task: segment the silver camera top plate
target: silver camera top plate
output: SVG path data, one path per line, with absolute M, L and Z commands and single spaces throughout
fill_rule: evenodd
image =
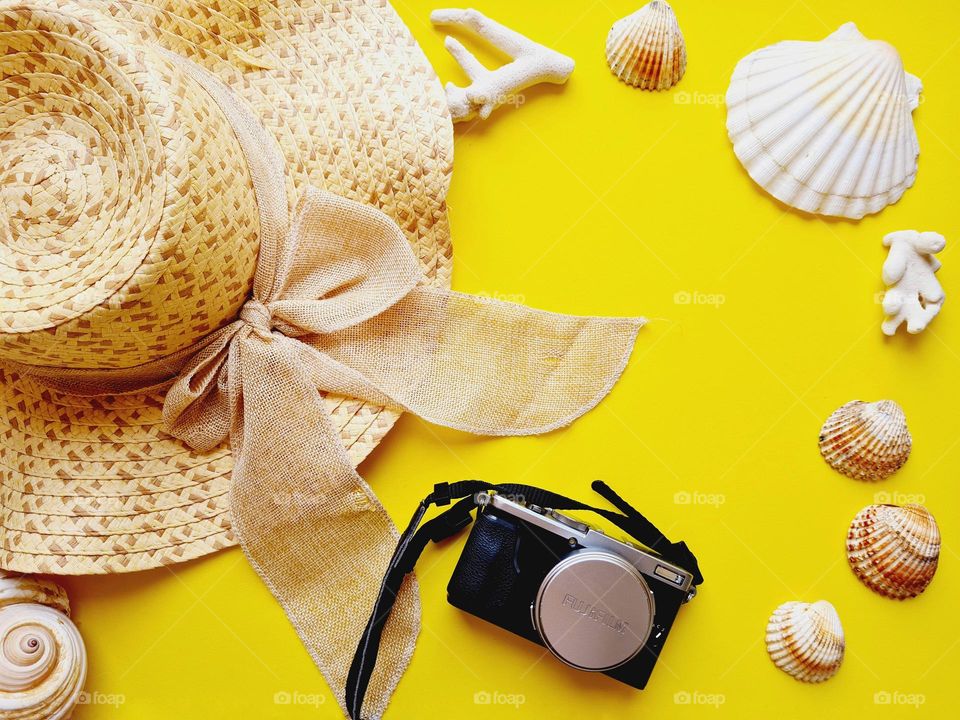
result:
M 585 549 L 600 550 L 616 554 L 627 561 L 650 581 L 658 581 L 685 592 L 691 597 L 695 591 L 692 574 L 654 554 L 646 552 L 629 542 L 616 539 L 580 521 L 547 508 L 523 505 L 497 493 L 478 493 L 478 505 L 488 505 L 559 536 L 574 540 Z

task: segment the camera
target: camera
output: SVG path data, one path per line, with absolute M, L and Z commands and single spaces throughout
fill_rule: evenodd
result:
M 556 658 L 577 669 L 602 673 L 637 689 L 645 688 L 681 605 L 695 597 L 695 574 L 625 540 L 614 539 L 603 531 L 549 508 L 520 502 L 498 493 L 476 493 L 477 517 L 447 588 L 449 604 L 547 648 Z
M 681 605 L 692 599 L 703 580 L 696 557 L 683 541 L 673 542 L 602 480 L 595 480 L 590 487 L 616 508 L 616 512 L 591 506 L 543 488 L 513 483 L 494 485 L 477 479 L 438 484 L 420 503 L 398 541 L 348 671 L 345 689 L 347 713 L 354 720 L 359 720 L 386 626 L 402 586 L 428 543 L 440 543 L 473 524 L 447 588 L 448 603 L 548 649 L 557 659 L 579 670 L 603 673 L 638 690 L 646 686 Z M 632 540 L 620 540 L 558 510 L 589 511 L 610 522 Z M 424 518 L 431 505 L 451 506 L 430 520 Z

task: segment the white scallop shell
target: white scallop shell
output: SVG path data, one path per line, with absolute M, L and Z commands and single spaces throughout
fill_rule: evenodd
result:
M 799 681 L 813 683 L 825 681 L 834 675 L 839 669 L 844 657 L 845 645 L 844 633 L 837 612 L 829 602 L 821 600 L 811 604 L 800 602 L 787 602 L 778 607 L 770 617 L 766 631 L 766 645 L 769 656 L 776 666 Z
M 22 720 L 62 720 L 69 718 L 81 695 L 87 669 L 85 648 L 78 630 L 68 617 L 69 605 L 65 592 L 52 582 L 0 571 L 0 717 Z
M 857 400 L 847 403 L 831 414 L 820 431 L 819 444 L 821 453 L 827 462 L 838 471 L 854 479 L 872 481 L 885 479 L 898 470 L 909 458 L 912 441 L 902 409 L 893 401 L 865 402 Z
M 915 597 L 924 591 L 932 580 L 937 569 L 941 543 L 939 528 L 932 514 L 921 505 L 870 505 L 859 512 L 849 527 L 846 544 L 849 564 L 859 579 L 872 590 L 886 597 L 900 600 Z
M 615 22 L 608 34 L 606 45 L 606 55 L 608 64 L 615 75 L 624 82 L 635 87 L 650 90 L 667 90 L 681 80 L 686 68 L 686 52 L 684 39 L 675 14 L 671 6 L 663 0 L 654 0 L 635 12 Z
M 915 180 L 919 147 L 911 113 L 919 104 L 920 79 L 905 72 L 896 49 L 889 44 L 866 38 L 849 22 L 820 42 L 784 41 L 757 51 L 742 59 L 735 68 L 726 97 L 728 133 L 736 155 L 754 181 L 781 202 L 807 212 L 858 219 L 896 202 Z

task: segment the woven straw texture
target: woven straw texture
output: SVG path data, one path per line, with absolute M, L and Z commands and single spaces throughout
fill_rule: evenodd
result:
M 155 45 L 174 51 L 212 72 L 240 97 L 272 135 L 283 156 L 288 208 L 294 209 L 298 188 L 313 185 L 380 208 L 398 223 L 431 283 L 449 285 L 451 256 L 444 202 L 452 160 L 452 131 L 441 86 L 412 38 L 386 2 L 244 1 L 57 2 L 0 0 L 0 355 L 9 363 L 0 372 L 0 470 L 3 480 L 1 567 L 27 572 L 70 574 L 133 571 L 193 558 L 236 543 L 226 497 L 234 459 L 226 445 L 198 453 L 163 430 L 164 388 L 136 394 L 89 396 L 52 389 L 16 371 L 16 363 L 77 368 L 128 368 L 184 349 L 235 318 L 251 289 L 260 231 L 257 202 L 241 148 L 212 97 Z M 358 464 L 394 424 L 397 412 L 329 393 L 323 400 L 352 463 Z
M 566 316 L 455 293 L 443 287 L 436 242 L 427 246 L 420 235 L 441 229 L 445 173 L 429 188 L 416 149 L 386 162 L 412 193 L 430 193 L 439 215 L 385 211 L 330 191 L 329 166 L 317 190 L 278 141 L 277 110 L 259 106 L 239 91 L 248 76 L 225 78 L 129 18 L 122 22 L 86 5 L 0 2 L 0 43 L 6 43 L 2 134 L 10 189 L 4 193 L 6 257 L 0 342 L 5 421 L 3 562 L 9 569 L 63 572 L 126 570 L 208 552 L 235 539 L 282 607 L 340 702 L 352 653 L 399 537 L 388 513 L 355 469 L 354 436 L 342 422 L 340 397 L 353 397 L 478 435 L 540 434 L 570 423 L 605 397 L 625 366 L 643 319 Z M 416 583 L 410 577 L 399 593 L 370 688 L 368 713 L 379 718 L 411 657 L 421 618 Z M 269 57 L 244 35 L 226 48 L 259 75 L 292 58 Z M 240 13 L 247 34 L 272 26 L 267 17 Z M 348 189 L 357 193 L 369 162 L 350 161 L 357 176 Z M 342 615 L 325 612 L 330 598 L 349 611 Z M 385 145 L 377 134 L 365 154 Z M 78 247 L 65 241 L 77 226 Z M 350 12 L 327 30 L 352 22 Z M 341 158 L 319 155 L 321 165 Z

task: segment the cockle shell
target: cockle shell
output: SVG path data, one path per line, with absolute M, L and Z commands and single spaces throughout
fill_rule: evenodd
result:
M 52 582 L 0 571 L 0 717 L 22 720 L 63 720 L 70 716 L 81 695 L 87 668 L 85 647 L 78 630 L 68 617 L 69 605 L 65 592 Z
M 821 454 L 830 465 L 843 474 L 854 479 L 872 481 L 885 479 L 898 470 L 908 459 L 911 449 L 912 441 L 902 409 L 893 401 L 864 402 L 856 400 L 847 403 L 831 414 L 820 431 L 819 442 Z
M 940 534 L 936 521 L 930 512 L 921 505 L 870 505 L 859 512 L 849 527 L 846 544 L 848 560 L 853 571 L 862 582 L 877 593 L 893 599 L 913 598 L 923 592 L 932 580 L 937 568 L 940 550 Z
M 663 0 L 654 0 L 632 14 L 615 22 L 608 34 L 606 45 L 607 62 L 614 74 L 625 83 L 646 90 L 667 90 L 681 80 L 686 68 L 686 52 L 684 39 L 675 14 L 671 6 Z
M 905 72 L 897 50 L 887 43 L 865 38 L 852 23 L 848 23 L 820 42 L 784 41 L 757 51 L 742 59 L 735 68 L 726 97 L 728 133 L 736 155 L 754 181 L 783 203 L 807 212 L 858 219 L 896 202 L 915 180 L 919 147 L 911 113 L 919 105 L 920 79 Z
M 844 633 L 837 612 L 829 602 L 821 600 L 811 604 L 802 602 L 787 602 L 778 607 L 770 617 L 766 631 L 766 643 L 768 654 L 776 666 L 799 681 L 813 683 L 825 681 L 834 675 L 839 669 L 843 659 L 845 647 Z

